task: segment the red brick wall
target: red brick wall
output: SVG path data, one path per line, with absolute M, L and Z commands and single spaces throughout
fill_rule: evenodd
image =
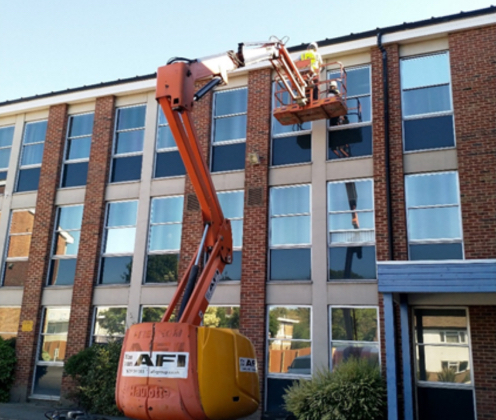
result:
M 494 172 L 496 166 L 496 132 L 495 128 L 496 106 L 496 26 L 483 28 L 451 34 L 449 40 L 455 127 L 459 172 L 465 255 L 467 259 L 496 257 L 496 180 Z
M 474 306 L 469 308 L 473 362 L 477 417 L 480 419 L 496 419 L 496 344 L 496 306 Z
M 248 82 L 248 122 L 246 144 L 246 154 L 257 153 L 260 158 L 260 165 L 254 165 L 246 162 L 245 177 L 245 199 L 243 237 L 241 295 L 240 324 L 240 331 L 252 341 L 257 353 L 259 372 L 262 379 L 265 369 L 265 312 L 266 308 L 265 301 L 267 263 L 268 189 L 268 178 L 270 159 L 271 89 L 271 69 L 265 69 L 257 71 L 250 72 Z M 261 390 L 264 383 L 261 379 Z
M 35 218 L 30 249 L 28 274 L 25 282 L 20 321 L 33 321 L 34 326 L 32 331 L 23 331 L 20 327 L 16 344 L 16 358 L 17 356 L 15 387 L 16 394 L 22 399 L 26 397 L 29 393 L 36 354 L 36 350 L 41 318 L 41 300 L 42 290 L 46 282 L 46 277 L 50 259 L 50 251 L 55 213 L 55 195 L 59 182 L 61 170 L 61 159 L 63 154 L 67 123 L 67 104 L 61 104 L 50 107 L 37 197 Z

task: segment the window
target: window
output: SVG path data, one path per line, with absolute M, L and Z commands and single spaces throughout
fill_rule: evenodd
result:
M 245 147 L 247 120 L 247 88 L 242 88 L 215 92 L 214 97 L 212 148 L 212 153 L 211 164 L 212 172 L 224 171 L 241 170 L 245 168 Z
M 426 260 L 463 259 L 463 248 L 460 205 L 458 177 L 456 172 L 445 172 L 416 175 L 408 175 L 405 179 L 405 186 L 409 247 L 409 260 Z
M 455 143 L 453 121 L 453 111 L 451 95 L 449 54 L 445 53 L 424 56 L 405 58 L 400 61 L 404 139 L 404 152 L 428 149 L 454 147 Z
M 131 275 L 136 229 L 136 224 L 138 201 L 108 202 L 107 209 L 103 253 L 100 272 L 100 284 L 106 284 L 129 283 Z
M 181 241 L 183 209 L 183 196 L 176 196 L 174 197 L 167 197 L 153 198 L 151 203 L 150 226 L 148 249 L 148 256 L 145 283 L 169 283 L 178 281 L 178 266 Z
M 56 398 L 60 397 L 63 369 L 66 350 L 70 313 L 70 308 L 66 307 L 60 307 L 58 308 L 45 308 L 44 313 L 43 327 L 40 333 L 38 352 L 33 383 L 33 395 Z
M 312 366 L 311 347 L 312 343 L 311 330 L 311 311 L 310 307 L 286 306 L 270 306 L 268 310 L 267 335 L 268 358 L 267 363 L 267 412 L 283 412 L 283 401 L 284 389 L 292 384 L 294 380 L 303 377 L 309 377 L 312 372 Z
M 6 340 L 17 336 L 19 324 L 21 309 L 20 307 L 0 307 L 0 337 Z
M 12 144 L 14 132 L 14 126 L 10 126 L 8 127 L 0 127 L 0 194 L 4 193 L 5 186 L 10 158 Z
M 30 210 L 18 210 L 12 211 L 11 216 L 7 249 L 3 271 L 3 286 L 23 286 L 27 276 L 28 266 L 28 260 L 35 215 L 34 209 Z
M 116 124 L 111 174 L 111 182 L 123 182 L 140 180 L 141 176 L 145 118 L 146 105 L 122 108 L 117 109 Z
M 186 171 L 171 131 L 161 107 L 159 107 L 158 122 L 156 144 L 155 165 L 154 178 L 168 177 L 185 175 Z
M 328 255 L 329 273 L 329 280 L 351 279 L 355 280 L 364 279 L 376 279 L 376 273 L 373 185 L 372 180 L 353 180 L 355 181 L 333 182 L 328 183 L 328 207 L 329 245 Z
M 311 123 L 307 122 L 300 125 L 295 125 L 283 126 L 274 118 L 272 118 L 272 157 L 271 164 L 274 166 L 311 162 Z M 289 103 L 289 94 L 287 92 L 281 93 L 281 100 L 285 103 Z M 274 89 L 281 90 L 283 87 L 277 87 L 274 82 Z M 276 100 L 274 96 L 273 103 L 274 108 Z
M 41 122 L 26 123 L 24 133 L 21 155 L 21 160 L 17 182 L 16 192 L 33 191 L 37 190 L 39 181 L 42 160 L 47 126 L 47 121 L 39 121 Z
M 95 307 L 95 319 L 93 329 L 93 343 L 103 344 L 107 344 L 109 341 L 123 338 L 126 330 L 126 323 L 127 309 L 124 307 Z
M 167 309 L 167 306 L 143 306 L 141 309 L 141 322 L 160 322 Z
M 236 306 L 209 306 L 207 309 L 203 318 L 203 325 L 207 327 L 218 328 L 239 329 L 240 308 Z
M 311 241 L 310 184 L 285 187 L 275 187 L 270 189 L 270 233 L 269 237 L 270 249 L 270 280 L 311 280 L 311 267 Z
M 221 280 L 241 280 L 242 256 L 243 228 L 244 198 L 244 191 L 230 191 L 217 193 L 221 207 L 225 217 L 230 219 L 231 223 L 233 240 L 233 262 L 230 264 L 225 266 Z
M 66 142 L 66 148 L 64 157 L 63 170 L 61 184 L 62 187 L 74 187 L 86 185 L 90 152 L 94 113 L 72 116 L 69 118 L 69 125 Z
M 75 276 L 78 250 L 79 245 L 83 211 L 83 205 L 74 206 L 60 207 L 57 212 L 54 236 L 51 265 L 49 273 L 48 285 L 73 285 Z
M 330 345 L 331 351 L 330 355 L 331 361 L 330 365 L 332 369 L 340 363 L 347 360 L 352 357 L 365 359 L 372 363 L 379 363 L 380 359 L 378 325 L 378 313 L 377 308 L 341 307 L 330 307 L 331 342 Z
M 371 97 L 370 65 L 358 67 L 346 69 L 347 79 L 347 98 L 348 114 L 343 117 L 332 118 L 329 120 L 328 143 L 328 160 L 367 156 L 372 156 L 372 127 L 371 122 L 372 118 Z M 333 71 L 328 72 L 328 79 L 335 79 L 341 76 L 340 71 Z M 343 88 L 338 81 L 338 89 L 342 92 Z

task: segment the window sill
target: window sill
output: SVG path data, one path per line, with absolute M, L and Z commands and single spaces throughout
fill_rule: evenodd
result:
M 267 284 L 277 284 L 281 285 L 294 284 L 302 284 L 309 285 L 313 284 L 313 280 L 269 280 L 268 279 Z
M 68 289 L 72 289 L 74 285 L 58 285 L 54 284 L 56 285 L 46 285 L 45 288 L 48 289 L 55 289 L 59 290 Z
M 377 279 L 337 279 L 335 280 L 327 280 L 327 284 L 377 284 Z
M 367 155 L 363 156 L 349 157 L 345 158 L 329 159 L 326 160 L 327 163 L 331 163 L 347 161 L 353 160 L 368 159 L 373 158 L 373 155 Z
M 445 147 L 434 148 L 424 149 L 405 151 L 404 149 L 403 153 L 406 155 L 409 155 L 418 153 L 422 153 L 439 151 L 456 150 L 456 145 L 453 146 Z
M 307 162 L 303 162 L 286 164 L 276 165 L 272 165 L 268 168 L 273 169 L 283 168 L 294 167 L 299 167 L 307 165 L 313 165 L 313 162 L 311 161 Z
M 98 284 L 94 287 L 103 288 L 109 288 L 126 287 L 130 287 L 130 283 L 117 283 L 113 284 Z
M 177 287 L 178 283 L 179 282 L 167 282 L 169 283 L 163 282 L 165 283 L 143 283 L 142 286 L 151 287 L 164 287 L 162 286 L 171 287 Z

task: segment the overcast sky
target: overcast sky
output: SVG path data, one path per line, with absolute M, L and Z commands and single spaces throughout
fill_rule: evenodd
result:
M 265 41 L 272 35 L 290 38 L 287 47 L 384 27 L 489 7 L 496 0 L 350 0 L 346 1 L 326 0 L 178 0 L 0 0 L 0 102 L 25 97 L 153 73 L 172 56 L 197 58 L 237 48 L 238 42 Z

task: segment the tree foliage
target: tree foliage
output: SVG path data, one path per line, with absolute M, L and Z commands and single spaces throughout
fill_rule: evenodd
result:
M 0 336 L 0 402 L 9 402 L 9 393 L 10 389 L 13 384 L 14 380 L 14 370 L 16 361 L 15 352 L 15 339 L 11 339 L 5 340 Z

